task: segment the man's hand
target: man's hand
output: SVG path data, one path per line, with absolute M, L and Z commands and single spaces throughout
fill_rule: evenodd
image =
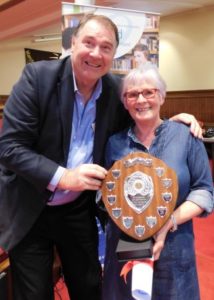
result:
M 101 186 L 102 181 L 105 177 L 107 173 L 106 169 L 98 165 L 94 164 L 83 164 L 76 168 L 72 169 L 66 169 L 61 178 L 58 184 L 57 188 L 63 190 L 81 191 L 88 190 L 98 190 Z
M 190 132 L 196 137 L 201 139 L 203 138 L 202 133 L 202 128 L 201 128 L 199 123 L 193 115 L 185 113 L 181 113 L 179 114 L 174 116 L 170 118 L 170 120 L 175 121 L 182 122 L 188 125 L 190 125 Z

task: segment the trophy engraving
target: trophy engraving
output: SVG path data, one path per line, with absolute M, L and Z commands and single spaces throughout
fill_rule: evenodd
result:
M 153 182 L 151 177 L 141 172 L 138 171 L 133 173 L 129 176 L 125 178 L 124 183 L 124 195 L 128 205 L 138 213 L 141 213 L 149 205 L 152 200 L 154 192 Z
M 145 166 L 150 167 L 152 166 L 152 159 L 150 158 L 134 157 L 136 158 L 126 160 L 124 161 L 124 165 L 126 168 L 134 166 L 137 164 L 141 164 Z

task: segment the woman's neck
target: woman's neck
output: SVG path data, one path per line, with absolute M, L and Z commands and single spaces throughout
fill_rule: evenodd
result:
M 158 119 L 155 123 L 149 124 L 135 124 L 134 131 L 135 134 L 139 141 L 147 148 L 149 148 L 155 136 L 155 132 L 156 130 L 160 125 L 163 121 L 160 119 Z

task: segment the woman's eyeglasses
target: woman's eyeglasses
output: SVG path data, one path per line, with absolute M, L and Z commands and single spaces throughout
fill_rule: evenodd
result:
M 144 89 L 140 91 L 133 91 L 135 90 L 128 92 L 124 93 L 124 95 L 127 99 L 131 101 L 135 101 L 138 100 L 138 99 L 141 94 L 144 98 L 148 99 L 152 98 L 157 94 L 155 93 L 159 90 L 154 88 L 155 89 Z

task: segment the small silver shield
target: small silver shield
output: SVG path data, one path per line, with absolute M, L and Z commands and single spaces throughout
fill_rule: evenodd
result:
M 124 227 L 127 229 L 131 228 L 131 227 L 133 223 L 133 217 L 131 217 L 125 216 L 127 217 L 123 217 L 123 221 L 122 222 Z
M 117 196 L 115 195 L 107 195 L 107 200 L 110 205 L 112 205 L 116 202 Z
M 112 172 L 113 177 L 116 179 L 118 179 L 120 177 L 121 171 L 118 169 L 113 169 Z
M 158 177 L 162 177 L 164 173 L 164 168 L 162 167 L 156 167 L 155 170 Z
M 154 216 L 150 216 L 146 217 L 146 222 L 149 227 L 152 228 L 157 224 L 157 218 Z
M 157 211 L 160 217 L 162 218 L 166 215 L 167 209 L 167 207 L 163 206 L 158 206 L 157 209 Z
M 136 225 L 135 228 L 135 232 L 137 236 L 142 237 L 144 235 L 145 231 L 145 226 L 143 225 Z
M 162 193 L 162 199 L 167 203 L 169 203 L 172 199 L 172 193 L 170 192 L 164 192 L 166 193 Z
M 164 178 L 163 180 L 162 178 L 162 183 L 165 188 L 167 188 L 171 187 L 172 183 L 172 179 L 170 178 Z
M 110 191 L 112 191 L 115 187 L 115 182 L 111 181 L 107 181 L 109 182 L 106 182 L 107 189 Z
M 113 217 L 117 219 L 121 216 L 122 212 L 122 209 L 120 208 L 116 208 L 118 207 L 112 209 L 112 213 Z

